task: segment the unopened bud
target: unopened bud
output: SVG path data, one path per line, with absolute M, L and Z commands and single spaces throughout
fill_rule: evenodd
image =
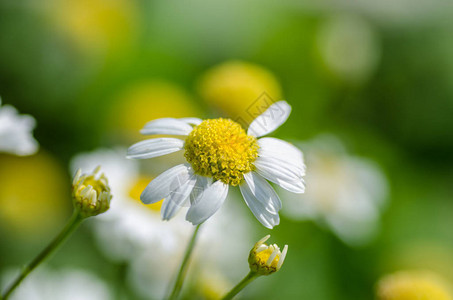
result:
M 269 246 L 263 243 L 270 238 L 270 235 L 267 235 L 255 244 L 255 245 L 250 252 L 249 258 L 248 260 L 251 271 L 260 275 L 269 275 L 273 273 L 278 271 L 281 267 L 283 263 L 288 249 L 287 245 L 284 246 L 283 251 L 280 251 L 280 248 L 275 244 Z
M 108 181 L 104 174 L 97 175 L 100 169 L 100 165 L 90 174 L 82 174 L 80 168 L 77 172 L 73 180 L 72 190 L 73 202 L 75 209 L 78 210 L 79 215 L 84 218 L 100 214 L 108 210 L 110 206 L 110 202 L 112 198 Z

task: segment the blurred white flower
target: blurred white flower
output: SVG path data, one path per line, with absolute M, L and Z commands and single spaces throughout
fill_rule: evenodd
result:
M 171 223 L 165 223 L 161 221 L 159 213 L 159 206 L 149 208 L 141 203 L 139 199 L 134 198 L 134 191 L 140 188 L 142 182 L 148 183 L 152 178 L 140 177 L 137 163 L 124 158 L 125 149 L 118 148 L 114 150 L 101 149 L 91 153 L 79 154 L 71 160 L 71 170 L 90 168 L 100 165 L 105 173 L 109 175 L 109 181 L 114 198 L 111 202 L 109 211 L 97 217 L 93 225 L 101 247 L 110 258 L 117 261 L 127 261 L 133 258 L 152 243 L 158 242 L 163 251 L 170 251 L 181 243 L 180 239 L 185 239 L 190 233 L 190 227 L 182 220 Z
M 36 123 L 34 117 L 27 115 L 19 115 L 18 111 L 13 106 L 7 105 L 1 105 L 1 98 L 0 101 L 0 152 L 6 152 L 21 156 L 34 154 L 38 148 L 38 144 L 32 135 L 32 131 L 35 127 Z
M 281 196 L 287 204 L 283 212 L 286 216 L 298 220 L 311 219 L 326 225 L 341 239 L 346 243 L 353 246 L 363 245 L 371 240 L 377 232 L 379 227 L 380 213 L 387 195 L 388 185 L 385 177 L 377 165 L 369 160 L 348 155 L 340 141 L 332 136 L 320 136 L 310 143 L 299 145 L 305 150 L 307 166 L 310 171 L 306 178 L 307 188 L 305 195 L 298 195 L 281 191 Z
M 381 48 L 378 36 L 371 24 L 358 16 L 344 14 L 332 17 L 323 23 L 318 33 L 317 45 L 322 59 L 328 70 L 335 76 L 346 82 L 353 83 L 358 83 L 366 80 L 373 74 L 377 67 L 380 59 Z
M 244 211 L 236 200 L 240 200 L 238 195 L 234 201 L 228 201 L 222 209 L 201 227 L 191 264 L 189 271 L 196 277 L 210 273 L 212 277 L 203 277 L 204 283 L 200 283 L 201 278 L 194 278 L 196 287 L 198 293 L 208 298 L 214 294 L 223 295 L 242 275 L 248 271 L 248 266 L 246 260 L 249 251 L 250 244 L 253 240 L 253 219 L 243 216 Z M 165 249 L 157 240 L 138 257 L 133 260 L 131 265 L 130 280 L 142 295 L 152 295 L 157 298 L 164 298 L 178 270 L 184 254 L 190 234 L 171 248 Z M 184 222 L 184 216 L 181 214 L 175 217 L 179 222 Z M 238 218 L 232 225 L 231 218 Z M 174 222 L 165 222 L 160 221 L 162 225 Z M 186 223 L 185 227 L 194 228 Z
M 73 300 L 110 300 L 114 299 L 109 289 L 108 285 L 95 275 L 85 271 L 72 269 L 52 270 L 44 268 L 40 268 L 35 273 L 24 281 L 11 295 L 10 300 Z M 8 283 L 13 279 L 16 274 L 14 271 L 8 271 L 2 277 L 4 283 Z
M 109 175 L 109 181 L 114 198 L 111 203 L 108 211 L 92 220 L 94 231 L 100 247 L 111 259 L 128 264 L 128 284 L 145 297 L 160 298 L 164 297 L 170 283 L 177 272 L 184 253 L 187 242 L 191 236 L 194 227 L 185 221 L 182 214 L 177 214 L 172 222 L 165 222 L 160 219 L 160 206 L 162 201 L 150 206 L 142 204 L 139 198 L 141 192 L 151 179 L 141 175 L 138 168 L 137 161 L 128 160 L 124 157 L 125 149 L 118 148 L 114 150 L 102 149 L 89 153 L 80 154 L 73 158 L 71 165 L 71 170 L 90 168 L 100 165 L 105 173 Z M 231 272 L 225 272 L 232 276 L 240 274 L 248 269 L 242 258 L 247 255 L 251 239 L 250 218 L 238 217 L 243 212 L 234 200 L 230 203 L 200 229 L 199 241 L 195 250 L 193 263 L 202 262 L 202 267 L 208 267 L 214 270 L 218 268 L 225 268 Z M 232 211 L 234 211 L 237 222 L 231 225 Z M 230 244 L 235 244 L 235 252 L 228 248 Z

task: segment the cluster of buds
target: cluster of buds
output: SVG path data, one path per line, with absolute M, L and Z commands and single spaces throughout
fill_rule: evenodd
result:
M 271 237 L 268 235 L 263 238 L 257 242 L 250 252 L 248 260 L 251 271 L 259 275 L 269 275 L 278 271 L 281 267 L 285 259 L 287 253 L 288 247 L 286 244 L 281 252 L 280 249 L 276 244 L 270 245 L 263 244 Z
M 80 216 L 80 217 L 85 218 L 98 215 L 108 210 L 109 208 L 112 197 L 106 176 L 102 173 L 98 175 L 100 169 L 100 165 L 90 174 L 82 174 L 80 168 L 77 172 L 73 180 L 72 191 L 73 203 L 75 208 Z

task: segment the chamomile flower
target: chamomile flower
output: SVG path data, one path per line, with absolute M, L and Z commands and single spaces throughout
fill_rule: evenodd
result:
M 161 214 L 164 220 L 170 220 L 182 207 L 191 203 L 185 218 L 194 225 L 201 224 L 214 214 L 222 205 L 228 193 L 229 186 L 239 186 L 241 192 L 247 205 L 258 220 L 267 228 L 272 228 L 280 223 L 278 212 L 282 207 L 280 199 L 266 179 L 279 185 L 286 190 L 297 193 L 303 193 L 305 188 L 303 179 L 305 168 L 301 151 L 287 142 L 274 138 L 258 138 L 272 132 L 285 122 L 291 111 L 290 105 L 283 100 L 273 104 L 253 121 L 246 132 L 237 122 L 224 118 L 203 120 L 195 118 L 168 118 L 153 120 L 145 125 L 141 133 L 147 135 L 168 135 L 179 136 L 183 138 L 153 138 L 136 143 L 129 148 L 127 157 L 134 159 L 147 159 L 183 150 L 187 163 L 181 164 L 169 169 L 150 182 L 141 195 L 142 202 L 146 204 L 155 203 L 163 199 Z
M 7 105 L 1 106 L 1 97 L 0 100 L 0 152 L 6 152 L 21 156 L 34 154 L 38 148 L 38 144 L 31 134 L 36 124 L 35 120 L 32 116 L 26 115 L 19 115 L 18 111 L 13 106 Z

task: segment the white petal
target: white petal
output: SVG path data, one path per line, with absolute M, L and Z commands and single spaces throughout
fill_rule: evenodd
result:
M 203 222 L 213 215 L 222 205 L 227 195 L 228 191 L 228 185 L 220 181 L 216 181 L 206 187 L 203 191 L 199 191 L 199 196 L 195 198 L 190 207 L 188 211 L 186 216 L 186 220 L 190 221 L 192 224 L 197 225 Z
M 127 158 L 138 159 L 144 159 L 156 157 L 164 155 L 184 149 L 184 141 L 179 139 L 173 138 L 157 138 L 155 139 L 150 139 L 139 142 L 133 145 L 128 149 Z
M 264 157 L 271 157 L 288 162 L 294 164 L 296 163 L 300 165 L 304 165 L 302 152 L 295 146 L 285 141 L 276 138 L 268 137 L 258 139 L 259 151 L 259 156 Z
M 190 117 L 187 118 L 179 118 L 179 120 L 186 122 L 188 124 L 194 125 L 198 125 L 204 121 L 198 118 Z
M 279 224 L 279 217 L 278 213 L 273 213 L 269 212 L 255 196 L 247 183 L 243 183 L 245 184 L 240 185 L 240 189 L 246 203 L 254 215 L 260 222 L 263 225 L 267 228 L 271 229 L 275 226 Z
M 254 172 L 250 172 L 245 174 L 244 173 L 244 178 L 252 193 L 259 202 L 270 212 L 275 214 L 280 210 L 282 206 L 279 198 L 270 184 L 262 177 Z
M 148 135 L 154 135 L 158 134 L 167 135 L 175 135 L 186 136 L 191 132 L 193 128 L 186 122 L 182 120 L 171 118 L 161 118 L 148 122 L 140 132 L 141 134 Z
M 280 101 L 273 104 L 264 112 L 255 119 L 249 126 L 247 134 L 258 137 L 271 133 L 275 130 L 286 121 L 290 114 L 291 110 L 291 106 L 285 101 Z
M 177 188 L 175 189 L 170 188 L 170 193 L 165 199 L 161 209 L 161 215 L 164 220 L 168 220 L 172 218 L 187 201 L 195 185 L 197 176 L 191 172 L 191 176 L 187 178 L 186 176 L 179 176 L 179 180 L 176 184 Z
M 268 180 L 275 183 L 279 185 L 283 188 L 295 193 L 304 193 L 305 187 L 304 180 L 302 179 L 303 173 L 297 165 L 292 165 L 288 163 L 271 158 L 258 157 L 254 163 L 256 168 L 256 172 Z
M 196 202 L 197 200 L 201 195 L 205 189 L 206 189 L 212 184 L 213 180 L 211 177 L 197 176 L 197 180 L 194 188 L 193 189 L 191 194 L 190 195 L 190 200 L 192 204 Z
M 142 193 L 140 199 L 145 204 L 149 204 L 157 202 L 165 198 L 174 190 L 175 190 L 184 183 L 188 181 L 192 176 L 193 172 L 189 165 L 185 164 L 181 164 L 169 169 L 161 174 L 151 181 Z

